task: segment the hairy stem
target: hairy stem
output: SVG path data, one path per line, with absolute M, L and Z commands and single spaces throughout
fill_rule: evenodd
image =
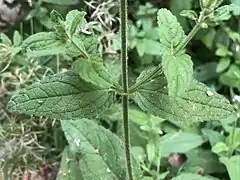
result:
M 198 31 L 201 27 L 201 23 L 199 23 L 201 22 L 197 23 L 188 35 L 184 40 L 185 41 L 181 41 L 183 42 L 179 44 L 179 45 L 176 49 L 174 54 L 180 53 L 178 52 L 182 50 L 182 49 L 186 47 L 186 46 Z
M 123 131 L 125 150 L 125 154 L 127 170 L 127 174 L 128 180 L 133 180 L 133 175 L 131 158 L 130 145 L 129 123 L 128 114 L 128 73 L 127 48 L 127 0 L 121 0 L 120 11 L 121 25 L 120 30 L 121 28 L 121 49 L 122 69 L 122 84 L 123 92 L 122 96 L 123 116 Z

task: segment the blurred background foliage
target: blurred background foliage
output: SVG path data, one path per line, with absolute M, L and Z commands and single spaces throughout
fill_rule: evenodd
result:
M 62 54 L 50 55 L 35 54 L 30 56 L 21 50 L 21 43 L 28 36 L 41 31 L 52 31 L 53 29 L 50 19 L 50 13 L 54 8 L 64 16 L 72 9 L 76 9 L 87 12 L 86 18 L 98 37 L 100 51 L 103 55 L 105 63 L 117 78 L 120 74 L 120 61 L 119 54 L 120 50 L 119 21 L 119 1 L 111 0 L 93 0 L 89 1 L 77 0 L 0 0 L 0 28 L 1 34 L 0 55 L 0 165 L 5 179 L 21 179 L 25 170 L 38 171 L 41 165 L 58 162 L 62 151 L 66 144 L 62 130 L 57 120 L 50 120 L 43 117 L 31 117 L 7 112 L 6 105 L 11 95 L 23 88 L 50 75 L 70 69 L 75 59 Z M 130 110 L 132 146 L 133 153 L 140 161 L 145 174 L 156 179 L 168 179 L 175 176 L 181 172 L 187 172 L 211 175 L 216 178 L 227 180 L 231 176 L 227 171 L 227 163 L 231 163 L 231 159 L 223 159 L 226 157 L 231 158 L 234 154 L 240 160 L 240 129 L 238 123 L 238 116 L 216 122 L 202 123 L 191 126 L 177 122 L 171 122 L 142 112 L 134 104 L 130 104 Z M 228 98 L 235 106 L 238 115 L 240 104 L 240 10 L 236 8 L 231 19 L 223 22 L 218 26 L 210 27 L 200 30 L 187 47 L 187 52 L 194 62 L 195 77 Z M 191 9 L 198 13 L 201 12 L 199 2 L 195 0 L 129 0 L 128 50 L 129 54 L 129 83 L 132 83 L 142 70 L 155 66 L 161 62 L 161 58 L 156 17 L 156 13 L 159 8 L 169 8 L 178 19 L 187 34 L 195 25 L 194 18 L 190 19 L 180 15 L 181 11 Z M 117 104 L 100 116 L 98 122 L 121 136 L 121 106 Z M 240 7 L 240 0 L 224 0 L 222 4 L 229 4 L 234 3 Z M 160 155 L 157 149 L 164 145 L 165 149 Z M 172 141 L 165 143 L 164 139 L 173 136 Z M 174 149 L 177 153 L 172 153 Z

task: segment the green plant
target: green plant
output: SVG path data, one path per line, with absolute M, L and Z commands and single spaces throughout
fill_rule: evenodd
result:
M 155 67 L 142 72 L 133 85 L 128 88 L 127 37 L 127 0 L 122 0 L 120 12 L 121 16 L 121 47 L 122 69 L 122 84 L 117 83 L 116 76 L 112 75 L 103 62 L 102 57 L 98 50 L 98 41 L 91 28 L 84 17 L 86 13 L 75 10 L 69 12 L 65 19 L 56 11 L 52 11 L 51 17 L 55 32 L 42 32 L 32 35 L 23 42 L 21 47 L 30 55 L 42 56 L 63 54 L 76 60 L 71 71 L 56 74 L 47 78 L 20 91 L 17 95 L 13 96 L 8 104 L 8 109 L 13 112 L 19 112 L 31 115 L 44 116 L 61 120 L 61 125 L 69 144 L 63 152 L 61 167 L 58 179 L 139 179 L 143 175 L 139 167 L 139 160 L 130 152 L 130 126 L 128 118 L 129 112 L 129 98 L 135 102 L 142 110 L 171 122 L 190 124 L 205 121 L 212 121 L 226 118 L 234 113 L 233 107 L 227 99 L 205 85 L 196 81 L 193 77 L 193 64 L 190 56 L 185 53 L 185 47 L 198 30 L 226 19 L 219 11 L 230 13 L 235 6 L 226 6 L 218 7 L 221 1 L 211 0 L 201 0 L 201 12 L 192 31 L 186 36 L 176 18 L 166 9 L 159 9 L 158 14 L 159 35 L 162 58 L 162 63 Z M 168 156 L 172 145 L 182 137 L 182 141 L 195 141 L 188 146 L 180 146 L 178 151 L 184 153 L 204 143 L 200 136 L 181 132 L 166 135 L 159 144 L 155 144 L 155 138 L 160 131 L 145 125 L 145 130 L 153 129 L 150 141 L 147 145 L 148 159 L 150 165 L 158 158 Z M 110 131 L 102 127 L 97 120 L 102 114 L 116 102 L 116 95 L 121 96 L 122 100 L 124 146 L 121 139 Z M 158 176 L 160 165 L 157 159 L 158 170 L 154 172 L 148 167 L 143 168 L 155 178 L 162 179 L 167 175 L 167 172 Z M 176 179 L 197 177 L 195 179 L 201 179 L 201 175 L 187 174 L 180 174 Z M 155 119 L 154 126 L 162 120 Z M 142 177 L 147 180 L 150 177 Z M 206 176 L 204 179 L 211 179 Z

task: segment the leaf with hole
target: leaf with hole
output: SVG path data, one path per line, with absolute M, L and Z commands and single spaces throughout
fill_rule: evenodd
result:
M 64 73 L 60 73 L 45 79 L 40 82 L 27 87 L 27 88 L 20 91 L 17 95 L 13 96 L 8 104 L 9 111 L 23 113 L 31 115 L 44 116 L 52 118 L 62 119 L 66 119 L 86 117 L 94 117 L 101 113 L 113 103 L 115 97 L 114 92 L 109 92 L 108 89 L 101 88 L 92 84 L 86 82 L 77 74 L 70 71 Z
M 78 153 L 79 155 L 79 165 L 81 168 L 81 174 L 84 179 L 89 180 L 123 180 L 127 179 L 126 175 L 125 162 L 124 150 L 123 143 L 117 136 L 108 130 L 90 120 L 86 119 L 80 119 L 76 121 L 68 120 L 62 120 L 61 122 L 63 130 L 73 152 Z M 137 161 L 133 157 L 133 165 L 134 173 L 137 179 L 139 179 L 139 173 L 140 169 Z

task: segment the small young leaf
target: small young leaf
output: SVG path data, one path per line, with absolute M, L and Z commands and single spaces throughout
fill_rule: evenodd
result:
M 100 87 L 105 88 L 109 88 L 113 85 L 113 81 L 110 75 L 107 71 L 103 64 L 102 58 L 100 54 L 94 54 L 89 57 L 89 59 L 81 58 L 78 59 L 76 63 L 76 70 L 77 72 L 81 77 L 83 79 L 87 82 L 89 82 Z
M 164 55 L 162 59 L 162 61 L 164 73 L 167 79 L 168 85 L 168 93 L 170 97 L 174 99 L 176 96 L 180 95 L 185 92 L 191 82 L 192 82 L 193 78 L 193 64 L 191 60 L 191 57 L 185 54 L 183 54 L 179 56 L 168 55 Z
M 35 34 L 29 37 L 23 41 L 22 46 L 23 49 L 31 50 L 32 51 L 36 51 L 49 50 L 49 49 L 53 51 L 63 52 L 64 54 L 64 42 L 60 40 L 54 32 L 41 32 L 36 34 Z
M 70 38 L 75 32 L 76 32 L 77 28 L 85 28 L 85 27 L 87 23 L 84 17 L 85 17 L 86 13 L 87 12 L 81 12 L 77 10 L 73 10 L 69 12 L 66 17 L 65 26 L 66 31 Z
M 66 137 L 72 150 L 76 153 L 80 153 L 79 164 L 81 168 L 82 173 L 81 174 L 84 179 L 89 180 L 95 180 L 99 179 L 110 180 L 123 180 L 127 179 L 126 177 L 125 160 L 123 142 L 114 134 L 108 130 L 87 119 L 79 119 L 78 121 L 66 120 L 62 120 L 61 123 Z M 133 157 L 133 165 L 135 176 L 139 176 L 139 166 L 136 160 Z
M 233 112 L 233 107 L 226 98 L 218 94 L 203 84 L 196 81 L 193 81 L 189 88 L 181 95 L 176 97 L 174 102 L 170 102 L 168 94 L 166 78 L 162 75 L 158 75 L 150 81 L 146 82 L 139 87 L 137 92 L 133 93 L 133 98 L 141 108 L 145 111 L 154 115 L 162 117 L 166 119 L 188 122 L 190 123 L 202 121 L 219 120 L 226 117 L 230 116 Z M 150 71 L 143 71 L 139 77 L 136 83 L 142 79 Z
M 198 17 L 196 12 L 192 10 L 182 10 L 180 13 L 180 15 L 186 17 L 195 21 L 195 19 L 196 21 Z
M 213 146 L 211 150 L 213 151 L 211 152 L 213 152 L 220 155 L 220 154 L 225 153 L 225 156 L 229 150 L 229 147 L 223 142 L 219 142 L 217 143 Z
M 217 73 L 221 73 L 222 72 L 228 68 L 231 62 L 231 59 L 227 57 L 223 58 L 221 58 L 217 66 L 216 71 Z
M 6 34 L 2 33 L 0 33 L 0 37 L 3 44 L 10 46 L 12 45 L 12 42 Z
M 154 159 L 157 151 L 156 146 L 156 141 L 155 143 L 153 139 L 151 139 L 146 146 L 146 148 L 148 159 L 150 163 L 153 162 Z
M 114 97 L 114 93 L 107 90 L 109 89 L 100 88 L 84 81 L 79 75 L 74 73 L 70 71 L 65 73 L 60 73 L 50 77 L 40 82 L 27 87 L 27 88 L 20 91 L 18 95 L 12 97 L 8 105 L 8 109 L 13 112 L 18 112 L 27 114 L 31 115 L 44 116 L 52 118 L 63 119 L 79 118 L 84 117 L 94 117 L 101 113 L 113 103 Z
M 18 31 L 14 31 L 13 40 L 13 45 L 16 46 L 20 46 L 20 45 L 22 41 L 22 37 Z
M 95 35 L 86 35 L 81 33 L 75 32 L 75 33 L 72 37 L 70 41 L 68 41 L 65 47 L 66 51 L 67 54 L 73 57 L 76 57 L 81 56 L 84 54 L 85 57 L 89 55 L 87 54 L 92 54 L 98 52 L 98 43 L 97 36 Z
M 219 79 L 221 83 L 230 87 L 240 88 L 240 70 L 238 66 L 234 64 L 232 64 L 227 71 L 227 72 L 224 73 L 220 75 Z
M 240 174 L 240 155 L 236 155 L 234 156 L 233 156 L 229 159 L 225 157 L 220 157 L 220 161 L 227 167 L 228 173 L 230 177 L 231 180 L 239 180 Z
M 239 16 L 240 14 L 240 1 L 238 0 L 231 0 L 232 4 L 230 6 L 231 10 L 235 16 Z
M 182 42 L 185 37 L 184 31 L 183 30 L 180 24 L 177 20 L 176 18 L 169 10 L 165 9 L 160 9 L 157 16 L 159 28 L 159 35 L 160 41 L 162 45 L 162 49 L 164 53 L 166 52 L 170 53 L 171 52 L 173 53 L 176 47 Z
M 65 40 L 67 39 L 67 36 L 65 30 L 65 26 L 63 18 L 57 11 L 53 10 L 50 15 L 51 16 L 51 20 L 53 23 L 54 27 L 56 31 L 56 33 L 60 39 Z
M 225 5 L 220 7 L 214 11 L 214 21 L 216 22 L 220 22 L 225 20 L 229 20 L 231 17 L 231 10 L 229 5 Z
M 57 176 L 57 180 L 84 180 L 81 174 L 80 166 L 79 165 L 77 156 L 71 151 L 69 147 L 66 147 L 64 150 L 62 155 L 60 168 L 59 172 Z

